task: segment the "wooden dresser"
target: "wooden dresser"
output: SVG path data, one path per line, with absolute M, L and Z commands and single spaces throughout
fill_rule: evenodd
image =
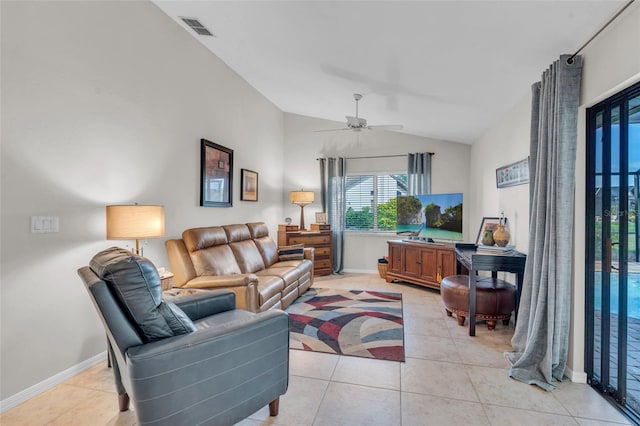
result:
M 311 224 L 311 231 L 300 231 L 298 225 L 278 225 L 278 246 L 285 246 L 297 244 L 304 244 L 305 247 L 315 247 L 314 262 L 314 276 L 330 275 L 332 272 L 332 237 L 330 225 L 320 224 Z
M 439 289 L 442 278 L 456 273 L 456 258 L 453 244 L 416 242 L 400 240 L 388 241 L 389 255 L 388 253 L 389 263 L 386 275 L 386 281 L 391 283 L 394 279 L 412 283 L 432 288 Z

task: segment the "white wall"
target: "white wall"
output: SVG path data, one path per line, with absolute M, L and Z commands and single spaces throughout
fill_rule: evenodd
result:
M 481 138 L 472 145 L 471 153 L 470 170 L 471 175 L 469 204 L 470 216 L 468 223 L 472 226 L 473 238 L 476 237 L 483 217 L 498 217 L 504 212 L 511 235 L 510 244 L 515 244 L 518 250 L 526 253 L 528 247 L 529 185 L 527 184 L 498 189 L 496 185 L 496 168 L 527 158 L 529 154 L 530 108 L 531 99 L 530 95 L 524 97 L 500 122 Z
M 572 315 L 568 372 L 574 381 L 585 381 L 584 365 L 585 285 L 584 271 L 585 267 L 585 217 L 586 129 L 585 109 L 632 84 L 640 79 L 640 5 L 636 2 L 582 52 L 583 66 L 578 131 L 576 167 L 575 243 Z M 528 184 L 507 189 L 495 190 L 495 167 L 527 157 L 529 150 L 530 90 L 521 102 L 489 132 L 473 145 L 471 159 L 471 210 L 477 222 L 481 216 L 495 212 L 495 205 L 504 210 L 510 221 L 515 218 L 515 238 L 519 250 L 526 251 L 528 242 Z
M 1 218 L 1 400 L 7 398 L 105 350 L 104 331 L 76 272 L 100 249 L 132 242 L 105 241 L 105 205 L 113 203 L 152 203 L 166 206 L 166 238 L 149 240 L 144 253 L 158 266 L 168 266 L 162 241 L 179 235 L 187 227 L 264 220 L 275 228 L 283 216 L 283 114 L 154 5 L 148 2 L 1 2 L 2 147 Z M 234 208 L 199 208 L 199 181 L 200 141 L 203 137 L 235 150 Z M 239 202 L 240 167 L 259 172 L 259 202 Z M 30 234 L 30 215 L 59 215 L 60 233 Z
M 362 161 L 347 160 L 347 172 L 357 166 L 363 172 L 367 168 L 376 169 L 368 171 L 406 171 L 406 154 L 413 152 L 435 152 L 432 162 L 432 193 L 462 192 L 464 199 L 464 233 L 466 241 L 475 237 L 475 233 L 470 238 L 469 225 L 468 189 L 469 183 L 469 157 L 471 149 L 469 145 L 438 140 L 387 131 L 364 131 L 359 133 L 348 131 L 326 132 L 314 132 L 314 130 L 337 128 L 343 127 L 344 123 L 335 122 L 293 114 L 286 113 L 284 120 L 285 163 L 287 168 L 284 183 L 285 192 L 302 188 L 315 191 L 317 201 L 305 208 L 305 224 L 313 223 L 315 212 L 321 211 L 319 166 L 315 158 L 336 156 L 349 157 L 401 155 L 395 158 L 368 160 L 365 166 Z M 377 259 L 388 253 L 386 240 L 395 238 L 395 234 L 377 234 L 348 232 L 345 237 L 345 271 L 377 271 Z M 294 225 L 299 219 L 299 207 L 293 205 L 285 206 L 285 214 L 293 219 Z

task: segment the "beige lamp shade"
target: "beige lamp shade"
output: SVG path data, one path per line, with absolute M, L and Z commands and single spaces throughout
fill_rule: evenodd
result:
M 296 204 L 301 206 L 313 203 L 314 201 L 314 192 L 308 191 L 290 191 L 290 201 L 292 204 Z
M 107 240 L 115 240 L 140 239 L 162 237 L 165 231 L 164 206 L 154 205 L 111 205 L 106 207 L 107 229 Z

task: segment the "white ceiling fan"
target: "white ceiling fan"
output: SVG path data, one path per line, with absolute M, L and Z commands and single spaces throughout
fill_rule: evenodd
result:
M 317 130 L 316 132 L 336 131 L 349 130 L 359 132 L 364 129 L 369 130 L 400 130 L 404 127 L 401 125 L 367 125 L 367 120 L 358 116 L 358 102 L 363 98 L 362 94 L 357 94 L 357 93 L 353 95 L 356 103 L 356 112 L 355 117 L 351 116 L 346 116 L 347 122 L 347 127 L 338 129 L 333 129 Z

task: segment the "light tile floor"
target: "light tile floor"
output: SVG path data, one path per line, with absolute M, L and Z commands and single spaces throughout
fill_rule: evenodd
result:
M 467 327 L 459 327 L 455 319 L 446 316 L 438 292 L 402 283 L 388 284 L 376 274 L 347 274 L 343 276 L 318 277 L 314 286 L 351 289 L 371 289 L 403 293 L 406 362 L 383 361 L 294 350 L 290 351 L 290 379 L 288 392 L 280 399 L 280 415 L 270 419 L 266 406 L 241 422 L 241 426 L 266 425 L 385 425 L 600 425 L 631 424 L 587 384 L 561 383 L 555 391 L 549 392 L 510 379 L 507 374 L 508 364 L 502 353 L 510 349 L 513 324 L 505 328 L 500 321 L 492 333 L 482 324 L 478 324 L 476 337 L 468 336 Z M 116 396 L 110 369 L 102 362 L 50 390 L 2 414 L 0 420 L 1 425 L 136 425 L 135 417 L 132 412 L 118 413 Z

